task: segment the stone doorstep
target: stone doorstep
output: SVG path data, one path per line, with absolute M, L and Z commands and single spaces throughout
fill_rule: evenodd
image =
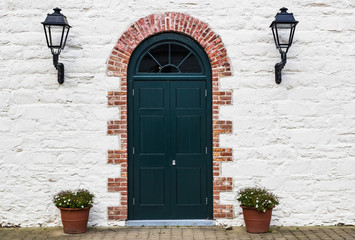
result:
M 214 224 L 213 220 L 197 219 L 192 219 L 194 220 L 188 219 L 182 219 L 180 220 L 127 220 L 126 222 L 126 226 L 214 226 Z

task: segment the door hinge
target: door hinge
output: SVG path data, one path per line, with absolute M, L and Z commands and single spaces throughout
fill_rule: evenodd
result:
M 135 205 L 135 197 L 133 197 L 132 202 L 133 205 Z
M 207 89 L 205 89 L 205 95 L 207 98 Z
M 207 155 L 208 151 L 207 146 L 205 149 L 205 152 Z
M 208 205 L 208 197 L 206 197 L 206 205 Z
M 132 91 L 132 95 L 134 96 L 134 88 Z
M 132 151 L 134 156 L 135 152 L 135 148 L 133 146 L 133 150 Z

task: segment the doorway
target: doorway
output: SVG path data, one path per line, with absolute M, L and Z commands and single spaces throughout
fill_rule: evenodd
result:
M 133 220 L 166 219 L 212 219 L 213 213 L 212 184 L 212 99 L 211 66 L 207 55 L 200 45 L 189 37 L 175 33 L 162 33 L 144 40 L 132 53 L 128 67 L 128 162 L 128 219 Z

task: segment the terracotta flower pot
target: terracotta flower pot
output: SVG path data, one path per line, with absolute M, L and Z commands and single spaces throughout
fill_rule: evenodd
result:
M 264 233 L 269 231 L 269 229 L 272 213 L 272 209 L 268 209 L 264 212 L 260 212 L 255 209 L 257 208 L 247 207 L 240 205 L 241 206 L 243 210 L 243 214 L 247 232 L 252 233 Z
M 90 208 L 92 207 L 78 208 L 73 208 L 75 209 L 70 208 L 66 208 L 58 207 L 59 208 L 61 212 L 61 216 L 63 227 L 64 233 L 71 234 L 78 234 L 83 233 L 87 231 L 87 225 L 89 216 Z

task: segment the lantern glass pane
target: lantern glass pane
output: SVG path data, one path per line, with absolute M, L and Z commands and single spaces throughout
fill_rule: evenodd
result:
M 50 46 L 50 38 L 49 29 L 46 25 L 44 28 L 45 34 L 47 45 L 49 48 Z
M 277 23 L 277 28 L 280 29 L 291 29 L 293 25 L 292 23 Z
M 47 25 L 46 28 L 48 28 L 47 33 L 49 33 L 49 43 L 50 47 L 57 48 L 62 48 L 63 39 L 62 34 L 63 36 L 63 31 L 64 27 L 62 26 L 51 25 Z
M 64 49 L 64 47 L 65 47 L 68 35 L 68 34 L 70 27 L 66 26 L 65 28 L 64 26 L 64 30 L 62 43 L 61 48 Z
M 285 48 L 287 48 L 289 44 L 289 43 L 291 28 L 279 28 L 279 25 L 277 25 L 278 40 L 280 47 Z

